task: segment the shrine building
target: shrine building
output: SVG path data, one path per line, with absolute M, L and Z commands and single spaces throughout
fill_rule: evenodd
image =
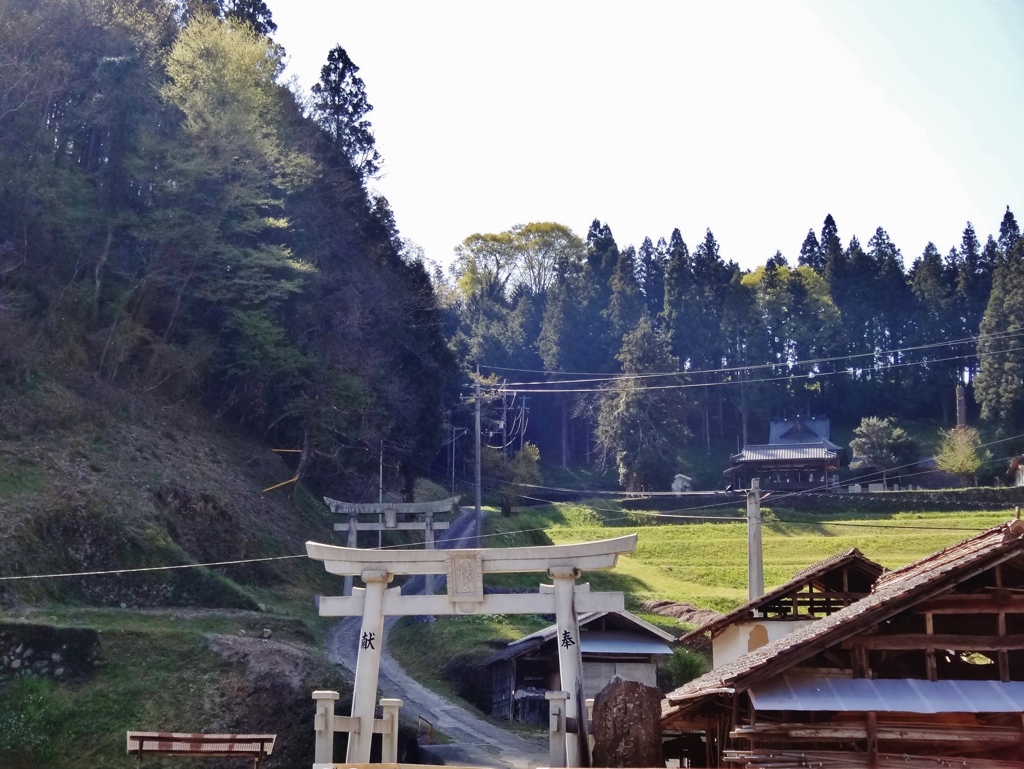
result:
M 801 417 L 772 421 L 768 444 L 749 444 L 730 458 L 731 465 L 724 473 L 727 483 L 735 489 L 749 489 L 751 479 L 759 477 L 761 489 L 771 491 L 838 491 L 838 470 L 845 457 L 844 449 L 830 441 L 830 423 L 828 419 Z

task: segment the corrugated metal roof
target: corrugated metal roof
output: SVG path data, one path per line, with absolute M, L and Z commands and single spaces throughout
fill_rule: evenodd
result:
M 807 460 L 823 460 L 836 459 L 837 451 L 828 448 L 820 444 L 795 444 L 782 446 L 770 445 L 754 445 L 746 446 L 741 453 L 732 457 L 732 462 L 749 462 Z
M 1011 713 L 1024 712 L 1024 682 L 970 681 L 959 680 L 931 681 L 912 679 L 852 679 L 800 676 L 781 676 L 749 691 L 755 709 L 771 711 L 809 711 L 904 712 L 922 714 L 949 713 Z
M 666 643 L 651 638 L 630 633 L 608 632 L 580 632 L 581 651 L 585 653 L 602 654 L 643 654 L 666 655 L 671 654 L 671 649 Z

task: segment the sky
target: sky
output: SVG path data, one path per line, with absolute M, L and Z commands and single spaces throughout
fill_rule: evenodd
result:
M 402 236 L 422 246 L 428 259 L 447 264 L 463 238 L 534 221 L 559 221 L 584 238 L 593 219 L 608 223 L 620 247 L 666 237 L 677 227 L 692 250 L 710 227 L 725 258 L 752 270 L 779 250 L 794 264 L 809 228 L 819 234 L 825 215 L 832 213 L 845 244 L 854 234 L 865 244 L 880 225 L 902 251 L 908 268 L 930 240 L 944 253 L 957 244 L 968 220 L 983 239 L 997 230 L 1007 204 L 1024 223 L 1024 4 L 1013 0 L 851 0 L 763 2 L 448 1 L 376 0 L 267 0 L 289 59 L 285 76 L 308 93 L 334 45 L 343 46 L 360 69 L 373 110 L 369 116 L 384 163 L 382 174 L 370 184 L 390 201 Z

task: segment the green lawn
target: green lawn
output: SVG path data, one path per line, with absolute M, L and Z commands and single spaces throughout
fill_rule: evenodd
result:
M 687 602 L 725 612 L 747 601 L 746 562 L 747 535 L 745 521 L 667 524 L 644 512 L 626 512 L 607 499 L 526 509 L 511 518 L 489 513 L 484 542 L 491 547 L 570 543 L 609 538 L 635 531 L 639 535 L 636 553 L 621 557 L 615 570 L 587 572 L 583 577 L 597 590 L 621 590 L 626 594 L 626 608 L 635 611 L 647 600 L 662 599 Z M 766 524 L 763 530 L 765 581 L 768 588 L 786 582 L 798 571 L 830 555 L 855 547 L 887 568 L 900 567 L 1008 519 L 1009 512 L 911 513 L 869 516 L 835 515 L 820 518 L 783 510 L 765 512 Z M 410 671 L 430 686 L 453 693 L 442 661 L 456 655 L 483 657 L 504 642 L 545 625 L 544 621 L 526 617 L 452 617 L 427 625 L 406 622 L 389 637 L 389 647 Z M 488 575 L 486 583 L 511 587 L 534 587 L 545 578 L 538 574 Z M 707 510 L 708 515 L 737 514 L 737 509 Z M 670 631 L 678 623 L 659 622 Z

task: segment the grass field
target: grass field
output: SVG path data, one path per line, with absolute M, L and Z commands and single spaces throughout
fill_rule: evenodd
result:
M 656 599 L 684 601 L 723 612 L 746 601 L 746 524 L 743 520 L 665 524 L 649 513 L 623 511 L 613 504 L 604 500 L 581 504 L 548 506 L 526 510 L 513 518 L 489 517 L 490 544 L 559 544 L 609 538 L 634 530 L 639 536 L 636 553 L 621 558 L 616 569 L 606 572 L 591 572 L 584 576 L 595 588 L 623 590 L 627 595 L 627 608 L 636 608 L 645 601 Z M 942 513 L 907 513 L 879 516 L 829 516 L 827 520 L 784 510 L 764 509 L 763 539 L 766 587 L 781 584 L 803 568 L 833 554 L 855 547 L 887 568 L 902 566 L 1010 518 L 1010 511 Z M 493 583 L 525 587 L 537 581 L 535 575 L 493 578 Z M 710 515 L 738 515 L 738 510 L 724 509 L 706 512 Z
M 685 602 L 720 611 L 729 610 L 747 601 L 746 562 L 747 534 L 745 520 L 667 524 L 650 513 L 625 511 L 605 499 L 576 504 L 561 504 L 525 509 L 511 518 L 490 512 L 484 534 L 488 547 L 558 544 L 610 538 L 636 531 L 638 538 L 636 553 L 621 557 L 615 570 L 586 572 L 583 578 L 597 590 L 622 590 L 626 597 L 626 608 L 635 612 L 646 600 L 663 599 Z M 920 512 L 870 516 L 830 515 L 827 520 L 783 510 L 764 510 L 763 539 L 766 588 L 788 581 L 796 572 L 828 556 L 854 547 L 889 569 L 900 567 L 1010 518 L 1010 511 L 942 513 Z M 481 658 L 508 640 L 532 631 L 546 623 L 530 617 L 447 617 L 426 625 L 405 621 L 389 639 L 389 647 L 410 671 L 430 686 L 452 693 L 442 665 L 454 655 Z M 535 574 L 486 576 L 486 584 L 510 587 L 535 587 L 544 577 Z M 739 509 L 706 510 L 707 516 L 739 515 Z M 658 620 L 671 631 L 671 623 L 645 614 L 644 618 Z

